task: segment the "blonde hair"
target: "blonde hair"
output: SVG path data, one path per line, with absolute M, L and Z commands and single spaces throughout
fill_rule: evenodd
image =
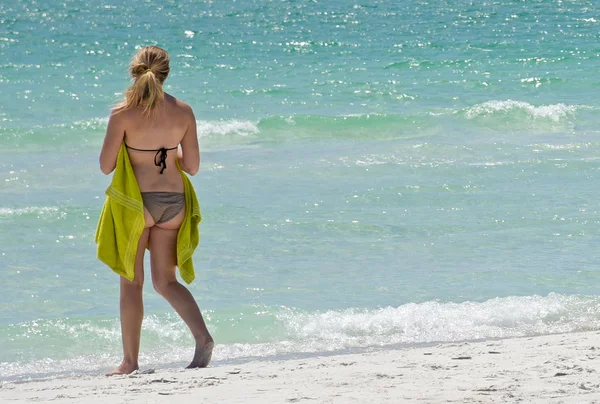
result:
M 124 100 L 114 108 L 114 112 L 117 113 L 138 107 L 142 107 L 143 114 L 148 116 L 161 102 L 164 98 L 164 92 L 162 86 L 170 71 L 169 65 L 170 61 L 168 54 L 165 50 L 155 46 L 147 46 L 140 49 L 134 57 L 130 66 L 130 73 L 133 80 L 133 85 L 126 91 Z

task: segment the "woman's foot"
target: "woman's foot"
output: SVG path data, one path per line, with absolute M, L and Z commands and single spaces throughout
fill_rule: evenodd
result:
M 137 363 L 132 363 L 124 361 L 123 361 L 121 365 L 120 365 L 112 371 L 108 373 L 106 373 L 106 376 L 120 375 L 129 374 L 139 369 L 139 367 Z
M 203 368 L 207 367 L 210 362 L 212 357 L 212 353 L 214 346 L 214 342 L 211 337 L 208 342 L 196 343 L 196 347 L 194 357 L 191 363 L 187 367 L 187 369 L 194 368 Z

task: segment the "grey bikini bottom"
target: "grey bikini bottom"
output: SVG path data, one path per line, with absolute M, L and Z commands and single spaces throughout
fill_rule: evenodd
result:
M 142 192 L 141 194 L 143 201 L 145 207 L 153 218 L 156 224 L 160 224 L 168 221 L 174 218 L 185 206 L 185 194 L 176 192 Z

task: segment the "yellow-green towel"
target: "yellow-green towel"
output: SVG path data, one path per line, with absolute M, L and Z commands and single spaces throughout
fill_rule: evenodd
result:
M 141 193 L 124 144 L 122 144 L 117 158 L 116 166 L 111 184 L 106 191 L 107 197 L 100 216 L 95 236 L 98 258 L 121 276 L 133 281 L 136 254 L 139 241 L 145 226 L 144 209 Z M 177 167 L 182 176 L 184 185 L 186 215 L 177 235 L 177 265 L 180 270 L 181 278 L 188 284 L 194 280 L 195 276 L 192 255 L 199 242 L 199 235 L 198 226 L 201 220 L 200 207 L 192 184 L 177 162 Z

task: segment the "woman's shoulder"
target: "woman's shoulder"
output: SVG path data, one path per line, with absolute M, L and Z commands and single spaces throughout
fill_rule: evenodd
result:
M 135 111 L 134 109 L 129 109 L 125 110 L 118 108 L 120 107 L 115 107 L 111 109 L 111 110 L 109 118 L 112 122 L 125 123 L 131 120 Z
M 185 113 L 189 113 L 193 111 L 190 105 L 179 99 L 169 94 L 165 93 L 165 100 L 168 102 L 173 106 Z

